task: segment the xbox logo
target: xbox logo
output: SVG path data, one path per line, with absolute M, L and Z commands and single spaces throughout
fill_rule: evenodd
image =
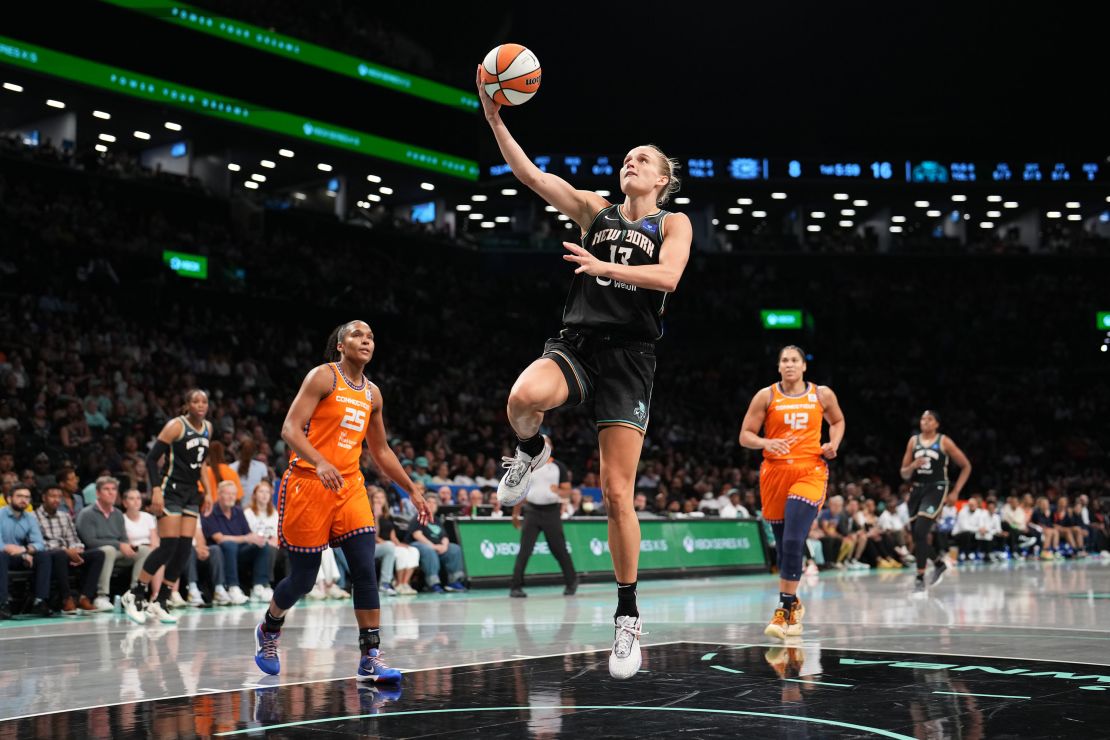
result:
M 772 326 L 778 324 L 778 317 L 774 314 L 770 314 L 767 318 L 767 322 Z
M 687 553 L 693 553 L 695 549 L 695 542 L 693 536 L 687 535 L 683 540 L 683 546 Z
M 492 559 L 495 554 L 495 546 L 490 540 L 486 539 L 481 542 L 480 546 L 480 550 L 483 556 L 487 559 Z
M 592 538 L 590 544 L 590 550 L 594 555 L 599 557 L 603 554 L 604 550 L 603 544 L 598 538 Z
M 361 76 L 367 76 L 369 69 L 365 64 L 358 64 L 358 74 Z
M 305 122 L 302 128 L 305 135 L 310 136 L 313 134 L 314 128 L 311 123 Z

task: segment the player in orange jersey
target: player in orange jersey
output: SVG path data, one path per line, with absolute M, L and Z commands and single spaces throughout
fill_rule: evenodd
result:
M 375 349 L 374 335 L 367 323 L 355 320 L 339 326 L 330 336 L 325 356 L 329 363 L 315 367 L 306 377 L 289 410 L 282 428 L 282 437 L 291 449 L 289 467 L 283 478 L 279 499 L 279 540 L 289 553 L 290 573 L 278 585 L 262 622 L 255 628 L 256 663 L 263 672 L 276 676 L 280 669 L 278 644 L 285 613 L 315 585 L 323 549 L 342 546 L 352 573 L 354 610 L 359 629 L 360 660 L 357 679 L 378 682 L 400 682 L 400 672 L 385 665 L 380 650 L 380 606 L 375 567 L 375 522 L 358 462 L 365 442 L 378 469 L 408 493 L 423 524 L 429 510 L 388 444 L 382 414 L 384 402 L 379 388 L 368 380 L 363 372 Z
M 764 634 L 780 639 L 801 635 L 804 609 L 796 594 L 803 567 L 806 538 L 812 523 L 825 499 L 828 479 L 827 460 L 835 458 L 844 434 L 845 420 L 835 395 L 830 388 L 804 381 L 805 354 L 798 346 L 788 345 L 779 351 L 778 364 L 781 381 L 756 393 L 743 420 L 739 441 L 742 447 L 763 450 L 764 458 L 760 471 L 760 484 L 763 518 L 771 524 L 776 542 L 780 580 L 780 602 Z M 829 442 L 821 443 L 821 421 L 829 423 Z M 762 426 L 765 436 L 758 436 Z

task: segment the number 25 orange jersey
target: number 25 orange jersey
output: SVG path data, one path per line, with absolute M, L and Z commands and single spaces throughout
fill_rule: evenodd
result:
M 319 401 L 305 429 L 309 443 L 345 477 L 358 472 L 362 447 L 373 409 L 373 398 L 370 382 L 363 375 L 361 385 L 355 385 L 345 377 L 337 362 L 328 365 L 333 375 L 333 387 L 331 392 Z M 313 471 L 315 466 L 291 452 L 290 465 L 302 470 Z
M 790 396 L 783 393 L 780 382 L 770 386 L 771 398 L 764 421 L 764 437 L 768 439 L 782 439 L 792 437 L 798 437 L 789 452 L 783 455 L 774 454 L 769 450 L 764 450 L 765 459 L 773 461 L 790 461 L 821 456 L 821 430 L 823 418 L 823 408 L 817 394 L 817 385 L 808 382 L 805 392 L 798 396 Z

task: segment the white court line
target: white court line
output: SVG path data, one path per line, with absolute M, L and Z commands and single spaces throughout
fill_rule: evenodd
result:
M 988 658 L 1007 660 L 1085 665 L 1104 667 L 1110 664 L 1066 659 L 1051 659 L 1009 656 L 1003 656 L 961 653 L 953 653 L 939 650 L 929 651 L 918 651 L 895 648 L 880 649 L 874 648 L 861 648 L 853 646 L 827 646 L 823 647 L 821 642 L 789 642 L 750 644 L 733 644 L 722 641 L 718 642 L 699 640 L 683 640 L 676 642 L 704 645 L 726 646 L 732 648 L 763 647 L 769 648 L 796 647 L 833 650 L 849 652 L 899 653 L 949 657 Z
M 202 694 L 181 694 L 146 698 L 137 700 L 112 702 L 8 717 L 0 717 L 0 724 L 16 720 L 47 716 L 60 713 L 77 712 L 106 707 L 188 698 L 203 695 Z M 205 695 L 241 691 L 245 688 L 271 688 L 312 684 L 317 683 L 351 680 L 355 676 L 341 676 L 329 678 L 269 684 L 247 684 L 226 689 L 211 689 Z M 401 672 L 405 674 L 455 668 L 460 668 L 511 662 L 518 658 L 504 658 L 495 660 L 409 669 Z M 595 648 L 591 649 L 533 656 L 537 659 L 601 652 L 609 648 Z M 688 641 L 680 640 L 653 643 L 644 647 L 678 644 Z

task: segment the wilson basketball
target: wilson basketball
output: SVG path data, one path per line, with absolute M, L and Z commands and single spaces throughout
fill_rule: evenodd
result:
M 482 64 L 481 81 L 485 91 L 493 101 L 502 105 L 520 105 L 531 99 L 539 88 L 541 79 L 541 66 L 535 54 L 524 46 L 512 43 L 506 43 L 493 48 L 485 57 Z

